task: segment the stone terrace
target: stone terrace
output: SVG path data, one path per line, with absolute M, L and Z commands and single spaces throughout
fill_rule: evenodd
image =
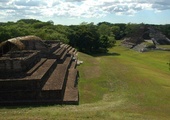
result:
M 14 53 L 14 52 L 10 51 L 0 57 L 0 73 L 1 71 L 0 80 L 0 105 L 16 105 L 35 104 L 33 105 L 42 104 L 79 104 L 78 82 L 78 72 L 76 69 L 77 58 L 75 49 L 68 45 L 60 43 L 59 41 L 42 41 L 49 46 L 48 50 L 42 56 L 43 52 L 40 50 L 30 50 L 30 53 L 26 50 L 21 50 Z M 15 63 L 16 59 L 17 55 L 18 64 Z M 20 56 L 24 53 L 28 53 L 24 56 Z M 16 68 L 18 71 L 14 72 Z M 14 57 L 10 57 L 11 54 Z M 19 68 L 16 66 L 20 65 Z M 32 57 L 33 59 L 29 58 Z

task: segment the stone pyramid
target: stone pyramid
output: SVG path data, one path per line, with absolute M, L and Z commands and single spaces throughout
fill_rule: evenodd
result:
M 76 70 L 77 60 L 77 53 L 76 49 L 66 44 L 61 43 L 60 41 L 50 40 L 43 40 L 35 36 L 27 36 L 21 37 L 11 39 L 1 43 L 0 48 L 0 105 L 20 105 L 31 104 L 35 105 L 40 104 L 79 104 L 78 80 L 78 76 L 79 76 L 77 68 Z

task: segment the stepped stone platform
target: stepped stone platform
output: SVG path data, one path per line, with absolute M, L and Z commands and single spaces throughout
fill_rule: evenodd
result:
M 27 105 L 48 104 L 78 104 L 79 102 L 78 81 L 78 70 L 76 69 L 77 61 L 76 50 L 67 44 L 63 44 L 59 41 L 49 40 L 41 40 L 41 38 L 34 36 L 27 36 L 21 37 L 11 39 L 4 42 L 0 44 L 0 106 L 9 105 Z

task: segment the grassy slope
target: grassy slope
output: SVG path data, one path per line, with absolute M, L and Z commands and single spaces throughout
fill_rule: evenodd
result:
M 78 68 L 80 72 L 79 86 L 80 92 L 80 106 L 59 106 L 37 107 L 33 107 L 17 108 L 13 107 L 0 109 L 0 120 L 13 119 L 54 119 L 119 119 L 125 119 L 130 120 L 136 119 L 143 120 L 147 119 L 152 120 L 166 120 L 170 119 L 170 71 L 167 63 L 169 62 L 170 58 L 170 53 L 165 51 L 154 51 L 143 53 L 136 52 L 132 50 L 127 49 L 118 45 L 111 49 L 108 54 L 104 55 L 94 56 L 90 56 L 79 52 L 79 59 L 85 62 L 80 66 Z

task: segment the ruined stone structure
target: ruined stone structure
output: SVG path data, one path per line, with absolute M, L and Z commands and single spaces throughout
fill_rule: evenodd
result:
M 170 39 L 168 38 L 164 35 L 158 30 L 151 26 L 147 26 L 143 25 L 130 36 L 125 38 L 122 43 L 122 45 L 127 47 L 141 52 L 146 51 L 149 49 L 156 49 L 157 47 L 157 45 L 170 45 Z
M 11 39 L 4 42 L 0 44 L 0 105 L 7 105 L 30 104 L 78 104 L 79 100 L 78 89 L 77 85 L 78 81 L 78 72 L 76 69 L 77 61 L 76 50 L 70 46 L 62 43 L 58 41 L 49 41 L 51 40 L 44 41 L 40 38 L 35 36 L 27 36 L 25 37 L 20 37 Z
M 160 45 L 158 44 L 165 45 L 170 45 L 170 39 L 168 38 L 158 30 L 157 29 L 153 29 L 155 28 L 150 26 L 148 29 L 150 30 L 148 30 L 150 39 L 155 43 L 153 44 Z

